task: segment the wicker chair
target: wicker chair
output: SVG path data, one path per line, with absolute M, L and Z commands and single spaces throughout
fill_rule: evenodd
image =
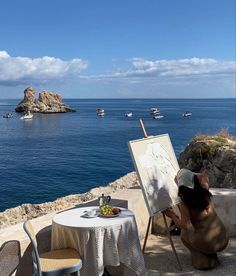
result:
M 21 257 L 21 253 L 20 244 L 18 240 L 11 240 L 2 244 L 2 245 L 0 248 L 0 275 L 3 276 L 8 276 L 13 274 L 13 273 L 16 269 L 20 261 Z
M 46 252 L 39 255 L 37 248 L 37 242 L 33 227 L 30 222 L 31 221 L 26 221 L 23 226 L 24 229 L 28 236 L 31 241 L 33 248 L 33 261 L 34 271 L 35 275 L 40 276 L 53 276 L 62 275 L 68 273 L 78 276 L 80 275 L 80 270 L 82 266 L 82 262 L 80 257 L 77 251 L 73 249 L 62 249 Z

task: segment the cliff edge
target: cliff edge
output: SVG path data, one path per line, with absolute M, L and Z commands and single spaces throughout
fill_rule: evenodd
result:
M 207 135 L 196 135 L 179 156 L 179 164 L 180 168 L 187 168 L 195 172 L 204 172 L 209 178 L 211 187 L 218 188 L 236 188 L 236 137 L 228 135 L 227 129 L 222 131 L 213 136 Z
M 60 198 L 56 199 L 55 201 L 38 204 L 23 204 L 14 208 L 7 209 L 0 213 L 0 229 L 7 227 L 7 226 L 16 224 L 26 220 L 35 218 L 57 211 L 63 210 L 74 206 L 87 201 L 98 198 L 102 193 L 112 196 L 113 193 L 119 190 L 126 190 L 132 187 L 135 187 L 139 185 L 136 174 L 135 172 L 131 172 L 104 187 L 100 187 L 94 188 L 87 192 L 82 194 L 78 194 L 70 195 Z

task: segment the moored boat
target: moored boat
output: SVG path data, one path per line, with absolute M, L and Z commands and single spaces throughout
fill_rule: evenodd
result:
M 132 117 L 133 116 L 132 112 L 126 112 L 125 115 L 125 117 Z
M 156 115 L 160 114 L 160 110 L 156 107 L 152 107 L 151 109 L 150 107 L 150 114 L 152 115 Z
M 3 117 L 4 118 L 8 118 L 6 119 L 10 118 L 13 118 L 13 114 L 10 112 L 8 112 L 4 114 Z
M 33 118 L 33 114 L 29 111 L 27 112 L 22 116 L 21 115 L 20 119 L 25 120 L 32 119 Z
M 192 113 L 187 111 L 183 113 L 182 116 L 184 117 L 188 117 L 192 115 Z
M 100 117 L 104 117 L 105 113 L 105 112 L 103 108 L 98 108 L 97 111 L 97 115 Z
M 154 114 L 153 119 L 160 119 L 164 117 L 163 115 L 155 115 Z

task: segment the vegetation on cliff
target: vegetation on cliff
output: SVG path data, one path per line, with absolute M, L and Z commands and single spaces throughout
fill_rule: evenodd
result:
M 194 137 L 193 140 L 195 142 L 203 141 L 208 142 L 209 148 L 209 154 L 212 156 L 210 157 L 214 157 L 220 147 L 230 147 L 235 150 L 236 146 L 236 137 L 233 136 L 229 134 L 228 129 L 222 129 L 221 131 L 214 135 L 207 135 L 199 134 Z
M 230 135 L 227 130 L 223 129 L 218 133 L 214 135 L 207 135 L 199 134 L 195 136 L 189 144 L 180 155 L 179 160 L 179 164 L 181 168 L 187 168 L 195 172 L 203 172 L 209 176 L 210 180 L 211 187 L 236 188 L 236 137 Z

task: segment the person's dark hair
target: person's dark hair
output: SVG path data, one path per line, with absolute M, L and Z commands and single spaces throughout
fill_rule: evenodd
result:
M 196 175 L 194 177 L 194 189 L 188 187 L 183 185 L 179 186 L 179 189 L 178 194 L 184 203 L 190 208 L 194 210 L 201 211 L 202 211 L 208 207 L 211 199 L 212 194 L 206 189 L 202 187 Z

